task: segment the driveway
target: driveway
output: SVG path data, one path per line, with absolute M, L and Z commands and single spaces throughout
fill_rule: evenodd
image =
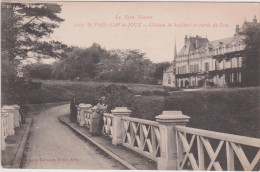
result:
M 31 169 L 97 169 L 117 169 L 115 170 L 125 169 L 125 167 L 101 153 L 94 147 L 82 139 L 74 133 L 67 127 L 59 122 L 57 116 L 63 116 L 69 113 L 69 105 L 61 105 L 50 108 L 47 108 L 39 113 L 33 117 L 33 123 L 31 127 L 30 135 L 25 151 L 25 155 L 22 160 L 22 168 Z

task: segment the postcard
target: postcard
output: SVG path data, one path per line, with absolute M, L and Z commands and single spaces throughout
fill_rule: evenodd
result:
M 2 1 L 1 6 L 1 160 L 3 169 L 42 169 L 123 170 L 188 170 L 247 171 L 260 170 L 260 130 L 259 125 L 260 103 L 260 78 L 259 74 L 260 54 L 260 3 L 216 2 L 114 2 L 16 1 Z

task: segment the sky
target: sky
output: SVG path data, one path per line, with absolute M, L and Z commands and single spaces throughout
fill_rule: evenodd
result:
M 57 40 L 69 45 L 83 47 L 88 47 L 95 43 L 97 43 L 108 50 L 115 49 L 139 49 L 146 54 L 146 58 L 154 62 L 159 62 L 172 61 L 174 56 L 175 40 L 178 53 L 184 44 L 184 39 L 185 35 L 190 36 L 198 36 L 206 37 L 211 41 L 232 36 L 234 35 L 236 25 L 242 25 L 244 21 L 252 21 L 254 14 L 260 22 L 260 4 L 252 3 L 201 3 L 195 2 L 191 3 L 187 2 L 62 2 L 62 12 L 58 15 L 66 20 L 51 34 L 51 39 Z

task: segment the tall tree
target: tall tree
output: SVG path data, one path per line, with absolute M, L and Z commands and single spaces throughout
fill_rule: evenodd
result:
M 163 73 L 165 69 L 171 65 L 169 62 L 163 62 L 159 63 L 156 63 L 155 66 L 154 78 L 157 82 L 158 80 L 163 78 Z
M 66 57 L 59 62 L 55 64 L 56 68 L 53 72 L 54 72 L 53 75 L 58 77 L 58 79 L 68 79 L 73 80 L 78 77 L 81 79 L 92 79 L 96 77 L 97 71 L 97 65 L 100 61 L 100 59 L 102 59 L 107 55 L 107 51 L 104 49 L 99 45 L 95 43 L 93 45 L 88 48 L 71 47 L 67 52 L 66 50 Z
M 61 18 L 57 15 L 61 12 L 61 6 L 57 4 L 51 3 L 10 3 L 5 2 L 1 4 L 1 12 L 2 16 L 1 27 L 1 36 L 2 34 L 1 43 L 2 44 L 1 51 L 1 56 L 2 64 L 1 62 L 2 76 L 2 93 L 10 95 L 15 94 L 15 89 L 18 88 L 13 86 L 17 85 L 16 81 L 17 69 L 19 65 L 21 60 L 29 57 L 48 58 L 60 58 L 63 54 L 63 49 L 67 47 L 60 42 L 56 41 L 51 41 L 47 42 L 44 38 L 49 37 L 51 33 L 53 33 L 54 29 L 58 27 L 60 23 L 65 20 Z
M 246 45 L 244 53 L 243 66 L 243 71 L 244 75 L 243 79 L 244 79 L 246 85 L 254 86 L 259 85 L 260 85 L 260 28 L 258 24 L 258 26 L 254 26 L 252 25 L 247 28 L 243 34 L 247 37 L 244 40 L 244 41 Z

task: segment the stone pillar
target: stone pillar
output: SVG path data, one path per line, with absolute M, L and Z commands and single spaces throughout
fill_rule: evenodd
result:
M 2 109 L 7 111 L 8 115 L 8 128 L 7 132 L 8 130 L 8 135 L 13 135 L 15 134 L 14 127 L 14 113 L 15 109 L 13 107 L 9 106 L 3 106 L 3 107 Z
M 79 124 L 80 120 L 80 110 L 81 108 L 79 104 L 77 107 L 77 121 Z
M 88 128 L 90 124 L 89 112 L 90 114 L 92 112 L 91 108 L 94 107 L 90 104 L 86 104 L 84 110 L 84 114 L 85 120 L 84 118 L 85 122 L 85 124 Z
M 17 105 L 13 105 L 11 106 L 15 109 L 14 114 L 14 127 L 20 127 L 20 123 L 19 123 L 21 120 L 21 116 L 19 112 L 20 107 Z
M 111 110 L 112 113 L 114 117 L 113 118 L 113 124 L 112 128 L 113 132 L 112 144 L 116 145 L 124 143 L 123 142 L 123 136 L 124 128 L 123 124 L 122 117 L 129 117 L 132 112 L 132 111 L 127 109 L 127 107 L 117 107 L 113 110 Z
M 6 110 L 2 110 L 1 115 L 1 150 L 5 150 L 6 146 L 5 139 L 6 138 L 8 134 L 7 132 L 8 124 L 7 122 L 8 118 L 7 120 L 8 116 L 8 112 Z
M 177 153 L 182 151 L 182 147 L 180 147 L 181 150 L 177 150 L 175 127 L 175 126 L 180 125 L 185 126 L 189 121 L 189 117 L 185 115 L 183 115 L 181 111 L 162 111 L 164 112 L 160 115 L 156 116 L 156 121 L 159 122 L 160 138 L 161 157 L 160 158 L 157 164 L 158 171 L 159 170 L 178 170 L 178 166 Z
M 85 117 L 85 110 L 89 109 L 91 106 L 88 105 L 90 104 L 85 104 L 81 103 L 80 105 L 79 103 L 79 124 L 80 126 L 84 126 L 86 124 Z

